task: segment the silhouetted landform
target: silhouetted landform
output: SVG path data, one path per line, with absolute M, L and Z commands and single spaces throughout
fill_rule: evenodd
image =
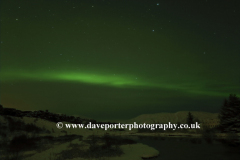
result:
M 44 159 L 57 159 L 59 160 L 64 159 L 81 158 L 85 159 L 94 158 L 106 158 L 106 157 L 126 159 L 128 157 L 127 159 L 136 159 L 136 157 L 152 157 L 157 156 L 159 152 L 155 149 L 145 145 L 141 144 L 137 144 L 136 141 L 121 136 L 109 135 L 106 131 L 86 130 L 74 130 L 77 132 L 71 133 L 64 132 L 66 133 L 61 134 L 62 131 L 56 128 L 49 129 L 46 124 L 55 124 L 49 121 L 38 118 L 26 117 L 21 118 L 7 115 L 2 115 L 0 118 L 0 159 L 15 159 L 37 160 Z M 137 152 L 141 149 L 140 153 Z M 38 124 L 44 124 L 43 126 Z
M 169 123 L 167 122 L 176 123 L 187 123 L 187 119 L 189 112 L 189 111 L 177 111 L 179 112 L 171 113 L 163 113 L 165 112 L 160 113 L 150 114 L 146 114 L 140 115 L 134 118 L 127 121 L 129 123 L 135 122 L 138 123 Z M 195 122 L 203 123 L 207 121 L 213 120 L 217 120 L 218 118 L 218 114 L 220 113 L 214 113 L 195 111 L 190 111 L 192 115 L 193 117 L 193 121 Z
M 93 124 L 111 124 L 115 124 L 111 122 L 100 122 L 93 119 L 89 119 L 72 116 L 69 116 L 65 114 L 60 114 L 52 113 L 47 110 L 43 111 L 44 110 L 34 111 L 24 111 L 18 110 L 14 108 L 5 108 L 0 105 L 0 115 L 5 115 L 19 117 L 30 117 L 44 119 L 55 123 L 64 121 L 67 122 L 80 124 L 78 123 L 87 124 L 90 122 Z
M 119 132 L 120 130 L 72 130 L 60 130 L 56 128 L 46 127 L 49 126 L 55 126 L 56 120 L 69 122 L 72 123 L 80 123 L 79 119 L 83 123 L 93 122 L 102 123 L 89 119 L 85 119 L 78 117 L 64 115 L 51 113 L 47 111 L 22 111 L 12 108 L 4 108 L 0 105 L 0 117 L 0 154 L 0 159 L 24 159 L 29 160 L 41 158 L 50 159 L 71 159 L 88 158 L 93 159 L 110 158 L 114 160 L 124 159 L 149 158 L 159 156 L 159 151 L 146 145 L 144 145 L 126 137 L 124 137 L 125 133 L 134 134 L 131 137 L 154 135 L 158 138 L 167 138 L 163 136 L 168 134 L 168 137 L 172 135 L 184 135 L 185 133 L 175 133 L 171 130 L 158 130 L 152 131 L 148 129 L 146 130 L 139 129 L 132 132 L 125 130 L 123 132 Z M 227 133 L 225 138 L 218 138 L 219 130 L 215 127 L 212 128 L 207 128 L 198 133 L 201 137 L 194 138 L 188 137 L 191 143 L 200 143 L 203 139 L 208 143 L 212 143 L 215 141 L 219 141 L 224 145 L 233 147 L 237 149 L 240 145 L 239 133 Z M 184 114 L 182 121 L 186 122 L 189 117 L 188 114 Z M 193 113 L 191 121 L 196 121 L 197 115 Z M 181 130 L 190 136 L 192 134 L 196 134 L 188 132 L 192 130 Z M 166 132 L 162 134 L 157 132 Z M 155 132 L 156 134 L 151 134 Z

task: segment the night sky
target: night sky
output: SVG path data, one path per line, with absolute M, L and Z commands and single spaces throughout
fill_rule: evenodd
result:
M 7 0 L 1 2 L 1 95 L 1 104 L 5 107 L 16 108 L 22 110 L 48 110 L 55 113 L 64 113 L 70 115 L 78 115 L 101 120 L 110 119 L 128 119 L 139 115 L 163 112 L 194 111 L 218 112 L 224 100 L 231 93 L 240 94 L 240 7 L 237 0 L 225 1 L 227 0 L 199 0 L 190 1 L 182 0 L 64 0 Z

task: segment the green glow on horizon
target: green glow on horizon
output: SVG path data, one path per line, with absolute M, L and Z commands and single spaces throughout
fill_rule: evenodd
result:
M 32 80 L 37 80 L 58 81 L 70 81 L 74 82 L 74 81 L 83 83 L 96 84 L 101 84 L 105 85 L 118 87 L 128 85 L 134 86 L 145 85 L 143 84 L 138 82 L 138 80 L 133 76 L 125 75 L 103 74 L 82 73 L 72 72 L 65 72 L 67 73 L 61 72 L 38 72 L 34 73 L 26 72 L 14 72 L 16 73 L 12 74 L 11 75 L 9 71 L 8 73 L 2 74 L 2 81 L 6 81 L 25 80 L 27 79 Z
M 2 82 L 6 82 L 22 80 L 26 80 L 37 81 L 41 80 L 50 81 L 58 81 L 77 82 L 91 84 L 107 86 L 115 87 L 122 88 L 120 87 L 127 88 L 135 87 L 152 88 L 163 89 L 168 90 L 184 92 L 193 95 L 201 95 L 214 96 L 225 97 L 229 95 L 229 93 L 218 91 L 211 91 L 204 87 L 204 82 L 197 82 L 193 85 L 189 85 L 181 83 L 171 83 L 166 80 L 159 81 L 158 83 L 154 83 L 149 81 L 139 80 L 142 78 L 136 79 L 136 76 L 128 75 L 101 74 L 86 73 L 74 72 L 34 72 L 36 73 L 30 72 L 23 72 L 18 71 L 14 72 L 8 72 L 2 73 L 1 80 Z

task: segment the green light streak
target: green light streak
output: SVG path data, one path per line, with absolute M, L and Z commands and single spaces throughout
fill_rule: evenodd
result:
M 158 81 L 158 83 L 153 83 L 149 81 L 139 80 L 141 79 L 136 79 L 136 76 L 130 75 L 125 75 L 103 74 L 99 74 L 75 72 L 38 72 L 40 71 L 34 72 L 29 72 L 17 71 L 15 72 L 9 72 L 1 73 L 1 81 L 6 82 L 24 80 L 40 81 L 41 80 L 50 81 L 71 82 L 88 83 L 86 84 L 102 85 L 121 88 L 128 88 L 135 87 L 164 89 L 167 90 L 178 91 L 190 94 L 191 95 L 200 95 L 213 96 L 226 97 L 231 93 L 227 93 L 220 90 L 218 91 L 213 91 L 205 87 L 204 81 L 186 84 L 180 83 L 171 83 L 167 82 L 167 78 L 164 80 Z M 223 89 L 226 90 L 226 88 Z
M 61 73 L 63 74 L 58 74 L 54 75 L 55 78 L 60 80 L 71 81 L 76 81 L 85 83 L 96 84 L 104 84 L 106 85 L 118 87 L 126 85 L 133 85 L 131 86 L 139 85 L 143 85 L 140 83 L 136 82 L 136 78 L 135 80 L 133 76 L 124 76 L 106 75 L 90 74 L 84 73 Z
M 118 87 L 125 86 L 141 86 L 148 85 L 141 82 L 139 82 L 136 78 L 136 77 L 128 75 L 123 75 L 103 74 L 82 73 L 74 72 L 65 72 L 67 73 L 61 72 L 38 72 L 34 73 L 26 72 L 6 72 L 8 73 L 3 73 L 1 77 L 1 81 L 6 81 L 27 80 L 36 80 L 57 81 L 68 81 L 85 83 L 94 84 L 100 84 L 105 85 Z

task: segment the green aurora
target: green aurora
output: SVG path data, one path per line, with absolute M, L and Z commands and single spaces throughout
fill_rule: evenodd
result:
M 139 2 L 123 0 L 119 1 L 102 0 L 96 1 L 53 1 L 30 2 L 9 0 L 1 3 L 1 42 L 0 46 L 1 56 L 1 70 L 0 74 L 1 86 L 1 104 L 5 107 L 10 107 L 25 110 L 48 110 L 52 112 L 86 116 L 91 118 L 102 119 L 121 119 L 132 118 L 141 114 L 164 112 L 195 111 L 218 112 L 224 100 L 231 93 L 240 95 L 240 44 L 240 27 L 239 14 L 235 2 L 221 2 L 217 3 L 204 1 L 191 2 L 177 1 L 143 1 Z
M 107 74 L 81 73 L 71 73 L 67 72 L 63 73 L 39 72 L 35 73 L 19 71 L 11 72 L 9 71 L 4 74 L 3 72 L 1 81 L 3 82 L 7 82 L 19 80 L 28 80 L 37 81 L 41 80 L 49 81 L 72 82 L 76 82 L 92 84 L 99 85 L 115 87 L 129 88 L 133 87 L 150 88 L 155 88 L 171 90 L 177 90 L 193 94 L 199 94 L 211 96 L 217 96 L 224 97 L 228 96 L 228 92 L 208 90 L 206 86 L 206 84 L 200 82 L 188 84 L 183 84 L 177 83 L 175 84 L 164 81 L 156 83 L 152 83 L 151 81 L 142 81 L 137 79 L 136 76 L 124 75 Z M 229 90 L 233 88 L 233 86 L 229 86 Z

